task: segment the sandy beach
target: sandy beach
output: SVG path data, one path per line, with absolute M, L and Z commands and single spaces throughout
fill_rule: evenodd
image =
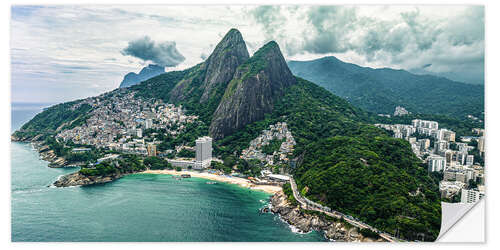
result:
M 192 177 L 202 178 L 217 181 L 234 184 L 251 189 L 256 190 L 260 190 L 269 193 L 274 194 L 282 190 L 282 188 L 278 186 L 264 185 L 256 185 L 252 183 L 248 180 L 243 178 L 237 177 L 230 177 L 207 173 L 203 173 L 192 171 L 186 171 L 164 170 L 147 170 L 140 173 L 157 174 L 162 174 L 177 175 L 188 174 Z

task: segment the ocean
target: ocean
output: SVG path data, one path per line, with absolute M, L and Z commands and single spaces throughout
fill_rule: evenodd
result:
M 175 242 L 204 241 L 326 241 L 321 233 L 315 232 L 304 234 L 293 232 L 290 227 L 276 216 L 270 213 L 262 214 L 258 210 L 267 205 L 269 194 L 240 187 L 232 184 L 220 183 L 213 185 L 207 184 L 207 180 L 196 178 L 177 180 L 168 175 L 140 174 L 129 175 L 108 184 L 85 187 L 56 188 L 50 186 L 59 176 L 73 172 L 79 169 L 52 169 L 47 167 L 47 162 L 40 160 L 38 154 L 29 143 L 12 142 L 11 147 L 11 214 L 12 242 L 64 242 L 68 241 L 99 242 L 105 241 L 120 242 L 146 242 L 171 241 Z M 12 103 L 12 132 L 43 109 L 47 104 L 26 104 Z

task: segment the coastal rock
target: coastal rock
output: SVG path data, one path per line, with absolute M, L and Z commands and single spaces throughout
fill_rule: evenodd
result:
M 271 211 L 272 213 L 279 214 L 282 219 L 302 232 L 309 232 L 313 230 L 318 231 L 322 231 L 324 235 L 328 240 L 335 241 L 355 242 L 364 241 L 381 241 L 380 239 L 376 240 L 362 236 L 355 227 L 350 227 L 348 230 L 342 222 L 331 221 L 313 214 L 304 213 L 298 206 L 294 206 L 289 203 L 285 194 L 281 191 L 271 197 L 270 201 Z
M 81 186 L 92 185 L 97 184 L 101 184 L 113 181 L 124 176 L 121 174 L 115 174 L 104 176 L 88 176 L 84 175 L 79 172 L 75 172 L 67 175 L 62 176 L 52 184 L 57 187 Z

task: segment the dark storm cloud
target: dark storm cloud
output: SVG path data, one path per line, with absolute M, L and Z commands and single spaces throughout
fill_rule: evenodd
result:
M 124 55 L 129 55 L 141 59 L 145 61 L 150 61 L 158 65 L 168 67 L 172 67 L 176 66 L 185 60 L 185 57 L 178 51 L 176 47 L 176 43 L 172 41 L 168 41 L 160 43 L 156 43 L 147 36 L 130 42 L 129 42 L 127 47 L 120 52 Z

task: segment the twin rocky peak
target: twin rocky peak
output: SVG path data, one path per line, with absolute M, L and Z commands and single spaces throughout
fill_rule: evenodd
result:
M 203 74 L 190 74 L 178 83 L 170 93 L 170 101 L 175 103 L 184 100 L 190 91 L 203 91 L 199 100 L 200 105 L 209 105 L 214 102 L 218 105 L 212 116 L 209 132 L 214 139 L 220 139 L 253 122 L 264 119 L 265 114 L 272 112 L 275 100 L 283 95 L 286 88 L 296 83 L 296 79 L 289 69 L 277 43 L 272 41 L 262 47 L 250 57 L 245 43 L 240 32 L 235 29 L 231 29 L 217 46 L 207 60 L 199 65 L 199 71 Z M 200 87 L 193 87 L 195 81 L 201 81 Z

